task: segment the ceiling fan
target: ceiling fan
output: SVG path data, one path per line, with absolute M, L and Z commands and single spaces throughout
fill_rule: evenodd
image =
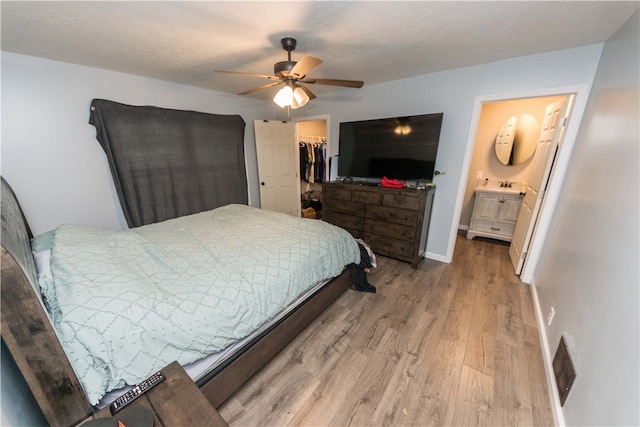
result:
M 274 98 L 274 102 L 283 108 L 289 106 L 293 109 L 303 107 L 309 100 L 317 97 L 303 84 L 315 84 L 359 88 L 363 87 L 364 81 L 333 79 L 310 78 L 306 75 L 314 68 L 323 62 L 322 60 L 306 55 L 296 62 L 291 60 L 291 52 L 295 49 L 297 42 L 294 38 L 281 38 L 281 46 L 288 53 L 288 60 L 274 63 L 274 75 L 261 74 L 237 71 L 215 70 L 215 72 L 235 74 L 265 78 L 274 81 L 242 92 L 237 95 L 245 95 L 280 85 L 285 85 L 278 92 Z

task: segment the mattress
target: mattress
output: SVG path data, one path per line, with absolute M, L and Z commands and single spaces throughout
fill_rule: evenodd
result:
M 247 336 L 219 352 L 207 356 L 194 362 L 183 366 L 184 370 L 196 384 L 200 385 L 200 382 L 205 380 L 209 374 L 213 373 L 224 366 L 229 361 L 233 360 L 236 355 L 240 355 L 245 348 L 253 343 L 256 339 L 260 337 L 272 327 L 277 324 L 310 298 L 325 285 L 329 281 L 324 281 L 314 286 L 290 304 L 276 316 L 263 324 L 257 329 Z M 99 409 L 104 408 L 133 387 L 132 385 L 113 390 L 109 392 L 94 406 Z
M 230 205 L 202 213 L 118 232 L 83 226 L 62 225 L 51 235 L 50 278 L 38 277 L 46 306 L 57 334 L 91 403 L 95 405 L 108 391 L 139 382 L 153 372 L 176 360 L 185 366 L 209 355 L 225 351 L 286 311 L 288 307 L 320 283 L 340 274 L 347 265 L 360 262 L 358 245 L 346 231 L 326 223 L 298 218 L 241 205 Z

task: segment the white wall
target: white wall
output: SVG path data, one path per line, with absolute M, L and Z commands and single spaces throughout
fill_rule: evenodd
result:
M 294 110 L 293 114 L 310 116 L 330 113 L 331 156 L 338 154 L 339 122 L 344 121 L 404 115 L 443 112 L 444 116 L 436 169 L 446 173 L 435 178 L 436 190 L 427 251 L 427 257 L 448 262 L 452 259 L 454 239 L 450 242 L 450 236 L 456 232 L 459 219 L 455 212 L 456 200 L 463 197 L 466 184 L 466 175 L 460 180 L 475 98 L 478 96 L 592 83 L 602 46 L 598 44 L 581 48 L 513 59 L 472 67 L 463 68 L 375 85 L 365 86 L 361 90 L 350 89 L 328 96 L 319 97 L 300 110 Z
M 168 108 L 194 110 L 219 114 L 240 114 L 246 122 L 245 135 L 245 151 L 250 182 L 250 204 L 259 205 L 255 148 L 253 140 L 253 119 L 274 116 L 271 106 L 263 101 L 129 75 L 15 54 L 2 51 L 2 145 L 1 172 L 14 189 L 20 200 L 35 234 L 49 230 L 62 223 L 78 223 L 114 229 L 127 228 L 104 153 L 95 137 L 95 128 L 88 124 L 89 108 L 92 98 L 102 98 L 133 105 L 153 105 Z
M 637 13 L 605 44 L 588 103 L 568 168 L 553 220 L 533 281 L 539 302 L 541 318 L 545 319 L 551 307 L 555 309 L 554 321 L 543 332 L 553 358 L 561 336 L 565 338 L 578 375 L 559 416 L 569 425 L 640 425 L 639 404 L 640 355 L 639 346 L 640 331 L 639 218 L 639 183 L 640 160 L 639 111 L 640 42 L 639 17 Z

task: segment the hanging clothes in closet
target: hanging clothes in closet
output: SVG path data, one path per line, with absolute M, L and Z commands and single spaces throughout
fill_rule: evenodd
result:
M 325 137 L 308 136 L 300 137 L 299 144 L 300 166 L 300 176 L 302 180 L 311 183 L 319 183 L 323 182 L 325 174 L 326 145 L 326 141 Z

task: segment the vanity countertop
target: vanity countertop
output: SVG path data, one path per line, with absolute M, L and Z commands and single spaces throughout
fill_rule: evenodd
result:
M 482 183 L 475 187 L 475 191 L 479 192 L 483 192 L 501 194 L 520 194 L 521 192 L 520 187 L 520 183 L 512 183 L 512 187 L 500 187 L 499 184 L 489 183 Z

